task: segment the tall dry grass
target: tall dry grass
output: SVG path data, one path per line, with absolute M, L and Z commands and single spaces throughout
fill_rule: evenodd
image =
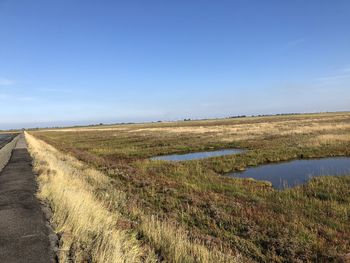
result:
M 29 147 L 30 152 L 34 160 L 34 168 L 39 174 L 39 191 L 38 196 L 49 203 L 53 211 L 53 221 L 56 231 L 62 233 L 60 252 L 59 257 L 61 262 L 66 262 L 72 260 L 75 262 L 82 262 L 91 260 L 93 262 L 141 262 L 142 251 L 138 242 L 133 234 L 127 231 L 122 230 L 117 228 L 117 223 L 121 216 L 116 213 L 112 213 L 94 196 L 92 187 L 85 180 L 92 180 L 97 186 L 108 182 L 106 178 L 101 174 L 91 169 L 84 169 L 84 165 L 72 157 L 66 156 L 45 143 L 36 139 L 32 136 L 26 133 L 26 137 Z
M 232 251 L 225 253 L 216 249 L 207 247 L 196 240 L 191 240 L 184 229 L 174 224 L 159 219 L 155 216 L 147 214 L 134 204 L 130 205 L 122 189 L 115 189 L 109 178 L 100 172 L 87 166 L 73 157 L 60 152 L 53 147 L 27 133 L 26 137 L 30 152 L 34 160 L 34 169 L 38 172 L 39 190 L 38 196 L 49 203 L 53 211 L 53 221 L 56 231 L 62 234 L 59 258 L 63 263 L 73 259 L 74 263 L 86 260 L 97 262 L 157 262 L 161 257 L 164 262 L 241 262 L 239 254 L 232 255 Z M 123 217 L 128 214 L 134 219 L 133 231 L 129 231 L 118 229 L 118 221 L 129 220 Z M 132 233 L 138 233 L 150 249 L 145 249 Z M 157 259 L 152 251 L 154 251 L 159 255 Z
M 10 160 L 12 151 L 16 145 L 16 144 L 18 140 L 18 136 L 16 136 L 13 140 L 0 149 L 0 171 L 2 171 L 2 170 L 8 162 Z

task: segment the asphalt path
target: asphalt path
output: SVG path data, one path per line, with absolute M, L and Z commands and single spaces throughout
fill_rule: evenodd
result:
M 31 159 L 26 147 L 24 136 L 20 135 L 19 141 L 13 151 L 11 159 L 0 174 L 0 262 L 13 263 L 11 262 L 22 263 L 40 263 L 55 262 L 53 250 L 50 240 L 50 231 L 40 203 L 35 196 L 37 188 L 34 174 L 32 170 Z

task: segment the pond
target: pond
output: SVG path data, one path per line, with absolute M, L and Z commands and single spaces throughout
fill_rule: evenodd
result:
M 252 178 L 258 180 L 270 181 L 273 187 L 280 190 L 286 188 L 295 186 L 306 183 L 310 178 L 318 176 L 350 175 L 350 157 L 338 157 L 334 158 L 313 159 L 303 160 L 294 160 L 294 161 L 272 164 L 263 165 L 256 167 L 249 168 L 241 172 L 235 172 L 227 174 L 227 175 L 240 178 Z
M 0 140 L 6 140 L 10 139 L 13 135 L 11 134 L 0 134 Z
M 1 148 L 5 145 L 10 141 L 12 140 L 12 138 L 16 135 L 12 134 L 0 134 L 0 148 Z
M 184 161 L 202 159 L 211 157 L 215 157 L 228 155 L 237 154 L 244 152 L 246 150 L 238 149 L 222 149 L 224 150 L 211 151 L 203 152 L 199 152 L 184 154 L 176 154 L 160 156 L 153 157 L 150 159 L 155 160 L 178 161 Z

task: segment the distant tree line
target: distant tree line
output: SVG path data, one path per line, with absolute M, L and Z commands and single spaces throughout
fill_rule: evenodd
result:
M 248 116 L 245 115 L 237 115 L 233 116 L 229 116 L 228 118 L 230 119 L 235 118 L 244 118 Z
M 161 120 L 157 120 L 159 121 L 145 122 L 130 122 L 112 123 L 106 124 L 101 122 L 101 123 L 86 125 L 63 126 L 44 127 L 38 128 L 40 127 L 32 128 L 27 128 L 27 130 L 51 129 L 69 128 L 91 127 L 97 126 L 110 125 L 124 125 L 135 124 L 156 123 L 160 123 L 164 122 Z M 297 115 L 308 114 L 327 113 L 331 113 L 327 111 L 325 112 L 321 112 L 299 113 L 285 113 L 269 114 L 247 115 L 234 115 L 227 117 L 226 118 L 226 119 L 244 118 L 249 117 L 267 117 L 276 116 Z M 225 118 L 224 116 L 223 118 L 205 118 L 197 119 L 185 118 L 181 120 L 176 120 L 179 121 L 199 121 L 212 120 L 216 120 Z M 21 129 L 12 129 L 10 130 L 6 130 L 9 131 L 17 131 Z M 334 113 L 347 112 L 345 111 L 335 111 Z

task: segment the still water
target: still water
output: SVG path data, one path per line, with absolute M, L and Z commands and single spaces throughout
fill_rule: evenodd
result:
M 0 149 L 4 146 L 14 138 L 14 135 L 12 134 L 0 134 Z
M 0 140 L 5 140 L 9 139 L 14 135 L 10 134 L 0 134 Z
M 159 156 L 151 158 L 153 160 L 157 160 L 176 161 L 186 161 L 191 160 L 202 159 L 212 157 L 216 157 L 220 156 L 236 154 L 244 152 L 244 150 L 240 149 L 223 149 L 225 150 L 212 151 L 183 154 L 178 154 Z
M 249 168 L 242 172 L 236 172 L 227 174 L 227 175 L 241 178 L 252 178 L 258 180 L 270 181 L 275 189 L 282 189 L 295 186 L 306 183 L 311 177 L 319 176 L 350 175 L 350 157 L 338 157 L 336 158 L 310 159 L 311 160 L 298 160 L 274 164 L 262 165 L 257 167 Z

